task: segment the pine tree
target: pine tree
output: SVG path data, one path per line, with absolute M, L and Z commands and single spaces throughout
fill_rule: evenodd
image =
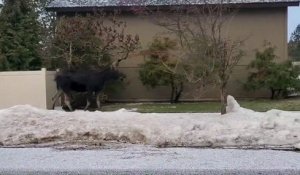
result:
M 40 33 L 41 29 L 40 25 L 38 21 L 38 15 L 35 10 L 35 2 L 32 0 L 4 0 L 3 8 L 0 14 L 0 70 L 8 71 L 23 70 L 33 70 L 40 69 L 41 65 L 41 60 L 39 52 L 40 46 Z
M 292 34 L 289 44 L 289 56 L 293 59 L 291 60 L 300 61 L 300 23 Z

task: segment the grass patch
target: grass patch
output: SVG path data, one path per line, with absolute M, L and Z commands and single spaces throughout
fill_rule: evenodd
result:
M 195 103 L 180 103 L 176 104 L 160 103 L 134 103 L 110 104 L 102 107 L 102 111 L 114 111 L 123 108 L 130 110 L 135 109 L 139 112 L 144 113 L 204 113 L 219 112 L 220 108 L 219 102 L 199 102 Z M 300 99 L 286 99 L 282 100 L 244 100 L 238 101 L 242 107 L 248 108 L 256 111 L 263 112 L 273 109 L 276 109 L 288 111 L 300 111 Z

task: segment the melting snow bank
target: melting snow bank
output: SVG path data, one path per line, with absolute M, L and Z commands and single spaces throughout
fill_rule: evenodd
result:
M 158 146 L 176 146 L 199 147 L 254 147 L 265 146 L 276 147 L 287 146 L 293 148 L 300 148 L 300 112 L 288 112 L 276 110 L 272 110 L 265 113 L 261 113 L 242 108 L 238 104 L 233 97 L 228 96 L 228 109 L 229 113 L 223 116 L 215 113 L 205 113 L 163 114 L 159 114 L 153 113 L 143 114 L 135 112 L 131 112 L 124 109 L 113 112 L 90 112 L 78 111 L 69 113 L 60 111 L 51 111 L 38 109 L 27 105 L 23 106 L 16 106 L 8 109 L 0 110 L 0 144 L 3 146 L 8 146 L 24 144 L 48 143 L 60 141 L 73 142 L 79 141 L 94 142 L 100 143 L 113 141 L 140 144 L 146 144 Z

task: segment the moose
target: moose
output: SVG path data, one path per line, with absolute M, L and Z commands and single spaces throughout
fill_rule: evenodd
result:
M 53 98 L 53 108 L 54 110 L 55 104 L 61 95 L 64 94 L 65 98 L 65 103 L 70 111 L 74 111 L 71 105 L 71 91 L 80 92 L 87 92 L 87 102 L 84 110 L 87 110 L 91 103 L 91 100 L 94 94 L 96 97 L 96 102 L 99 111 L 101 106 L 100 101 L 100 93 L 104 88 L 106 84 L 112 81 L 122 80 L 126 77 L 124 74 L 115 69 L 110 67 L 105 69 L 101 71 L 92 70 L 82 71 L 75 71 L 57 72 L 55 79 L 57 87 L 57 92 Z

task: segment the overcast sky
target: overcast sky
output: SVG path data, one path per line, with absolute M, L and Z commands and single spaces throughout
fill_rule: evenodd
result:
M 289 37 L 290 39 L 290 34 L 294 31 L 298 24 L 299 26 L 300 22 L 300 7 L 291 7 L 289 8 L 289 12 L 288 19 L 289 17 L 288 27 L 289 33 Z

